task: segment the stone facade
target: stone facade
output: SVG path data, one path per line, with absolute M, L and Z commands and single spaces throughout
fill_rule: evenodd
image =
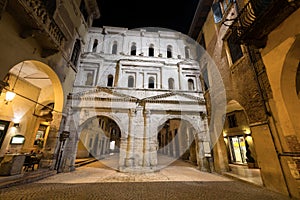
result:
M 237 164 L 248 164 L 254 161 L 256 166 L 260 169 L 262 179 L 265 186 L 270 189 L 299 199 L 299 122 L 299 98 L 298 94 L 299 90 L 299 50 L 299 9 L 300 5 L 298 1 L 288 2 L 282 1 L 274 2 L 261 0 L 257 1 L 208 1 L 204 3 L 210 4 L 212 9 L 208 12 L 200 9 L 196 14 L 199 18 L 194 20 L 192 27 L 197 27 L 199 31 L 190 30 L 190 34 L 197 38 L 198 42 L 203 44 L 217 65 L 223 80 L 226 89 L 227 105 L 225 120 L 225 125 L 222 131 L 223 136 L 214 147 L 214 162 L 216 170 L 220 172 L 229 170 L 230 165 Z M 208 89 L 205 96 L 211 92 Z M 209 106 L 210 99 L 206 98 Z M 202 18 L 198 16 L 207 16 L 207 18 Z
M 0 121 L 1 126 L 0 149 L 0 154 L 1 158 L 5 153 L 28 153 L 32 150 L 42 150 L 44 154 L 40 167 L 54 169 L 57 162 L 60 143 L 58 139 L 62 131 L 60 127 L 64 120 L 64 107 L 66 104 L 68 93 L 72 92 L 72 87 L 77 71 L 78 64 L 75 59 L 79 57 L 81 49 L 77 47 L 84 46 L 87 29 L 91 26 L 93 19 L 99 17 L 100 15 L 96 0 L 89 1 L 77 0 L 58 1 L 26 0 L 16 1 L 0 0 L 0 28 L 2 32 L 0 39 L 1 44 L 0 49 L 0 92 L 1 106 Z M 39 146 L 33 142 L 37 138 L 39 126 L 48 126 L 42 136 L 43 145 Z M 24 144 L 10 145 L 11 137 L 17 134 L 24 136 L 25 140 Z M 16 96 L 11 102 L 5 102 L 5 96 L 8 91 L 14 91 Z M 42 109 L 49 104 L 52 105 L 52 109 L 48 110 L 47 116 L 43 114 Z M 16 130 L 14 126 L 18 127 Z
M 120 129 L 120 145 L 118 169 L 122 171 L 151 171 L 156 170 L 158 165 L 157 154 L 159 147 L 158 134 L 162 126 L 169 120 L 176 119 L 187 122 L 188 126 L 184 129 L 192 128 L 197 150 L 197 163 L 202 170 L 209 171 L 203 160 L 206 154 L 210 154 L 210 149 L 203 148 L 203 143 L 210 143 L 210 137 L 208 133 L 207 120 L 205 116 L 206 111 L 200 78 L 200 69 L 199 64 L 196 60 L 196 47 L 187 41 L 187 37 L 179 33 L 165 30 L 153 32 L 142 29 L 138 30 L 128 30 L 124 28 L 108 27 L 101 28 L 91 28 L 87 37 L 89 42 L 85 45 L 85 50 L 80 60 L 80 65 L 74 85 L 73 92 L 69 95 L 68 104 L 71 109 L 72 114 L 68 116 L 71 120 L 72 125 L 67 125 L 71 135 L 70 140 L 79 140 L 82 131 L 86 126 L 86 122 L 91 119 L 95 119 L 104 116 L 114 121 Z M 76 143 L 72 143 L 73 147 L 66 155 L 65 162 L 74 162 Z M 177 135 L 186 135 L 185 130 Z M 185 149 L 181 148 L 180 153 L 184 153 Z M 190 148 L 188 143 L 185 148 Z

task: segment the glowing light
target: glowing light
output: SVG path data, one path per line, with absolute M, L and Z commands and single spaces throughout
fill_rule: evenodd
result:
M 9 91 L 6 92 L 5 100 L 8 102 L 12 101 L 15 97 L 16 95 L 16 93 Z

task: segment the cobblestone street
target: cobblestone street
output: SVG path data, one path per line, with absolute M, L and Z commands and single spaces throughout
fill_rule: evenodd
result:
M 76 171 L 68 173 L 61 173 L 33 183 L 2 189 L 0 191 L 0 200 L 15 199 L 13 200 L 22 199 L 38 200 L 45 199 L 66 199 L 70 200 L 75 199 L 103 199 L 107 200 L 122 199 L 158 199 L 162 200 L 169 199 L 205 199 L 209 200 L 212 199 L 228 199 L 251 200 L 255 199 L 260 200 L 266 199 L 267 200 L 284 200 L 289 198 L 273 192 L 265 188 L 234 180 L 215 174 L 201 172 L 191 165 L 181 161 L 176 161 L 171 165 L 162 169 L 158 172 L 147 174 L 134 174 L 120 173 L 105 166 L 100 162 L 95 162 L 76 169 Z

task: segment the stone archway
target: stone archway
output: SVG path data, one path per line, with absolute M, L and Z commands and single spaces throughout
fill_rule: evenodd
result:
M 199 115 L 199 117 L 193 116 L 194 117 L 184 116 L 164 116 L 159 122 L 160 126 L 157 126 L 157 139 L 158 147 L 157 151 L 158 155 L 158 168 L 163 167 L 170 164 L 178 159 L 182 159 L 193 163 L 199 167 L 203 171 L 210 171 L 207 161 L 211 150 L 211 144 L 208 132 L 207 125 L 205 122 L 206 119 L 202 119 Z
M 281 106 L 286 107 L 286 120 L 289 119 L 288 122 L 284 123 L 284 132 L 288 133 L 292 135 L 300 135 L 300 126 L 299 122 L 300 114 L 300 103 L 299 94 L 297 94 L 296 84 L 297 76 L 297 71 L 300 65 L 300 33 L 295 38 L 295 40 L 291 46 L 287 53 L 284 61 L 281 75 L 280 88 L 282 95 L 283 102 Z
M 0 97 L 1 107 L 0 119 L 10 121 L 10 128 L 18 124 L 18 130 L 12 131 L 14 129 L 8 129 L 5 140 L 1 148 L 0 154 L 3 154 L 7 149 L 14 153 L 17 152 L 25 153 L 34 150 L 43 150 L 44 156 L 40 164 L 41 167 L 51 167 L 54 162 L 53 161 L 55 147 L 57 143 L 57 136 L 61 120 L 64 101 L 64 95 L 61 83 L 56 73 L 47 64 L 34 60 L 27 60 L 19 63 L 12 67 L 4 80 L 9 84 L 3 89 Z M 25 141 L 23 145 L 13 148 L 9 143 L 10 138 L 15 134 L 20 134 L 25 136 Z M 8 91 L 14 92 L 16 95 L 13 101 L 5 102 L 5 96 Z M 43 141 L 37 145 L 36 141 L 38 139 Z
M 110 161 L 109 166 L 113 168 L 118 169 L 119 156 L 121 144 L 121 130 L 118 124 L 112 119 L 102 115 L 98 115 L 100 116 L 90 118 L 83 123 L 80 127 L 79 137 L 77 148 L 77 158 L 93 157 L 99 160 L 102 160 L 103 163 L 107 163 L 105 159 L 108 159 L 109 156 Z M 113 155 L 114 163 L 111 162 L 112 158 Z

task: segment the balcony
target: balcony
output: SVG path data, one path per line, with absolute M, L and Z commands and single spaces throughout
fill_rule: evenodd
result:
M 259 48 L 263 48 L 266 44 L 268 34 L 273 30 L 291 14 L 300 7 L 300 0 L 250 0 L 240 11 L 237 17 L 230 26 L 230 28 L 236 40 L 235 42 L 241 43 L 243 44 L 254 45 Z
M 25 39 L 29 37 L 34 37 L 42 47 L 42 51 L 41 56 L 46 57 L 51 55 L 57 52 L 63 48 L 64 43 L 66 39 L 63 33 L 57 25 L 50 14 L 50 13 L 54 11 L 47 10 L 46 6 L 44 5 L 42 0 L 16 0 L 12 1 L 8 1 L 7 8 L 8 12 L 16 19 L 21 26 L 22 29 L 19 36 Z

